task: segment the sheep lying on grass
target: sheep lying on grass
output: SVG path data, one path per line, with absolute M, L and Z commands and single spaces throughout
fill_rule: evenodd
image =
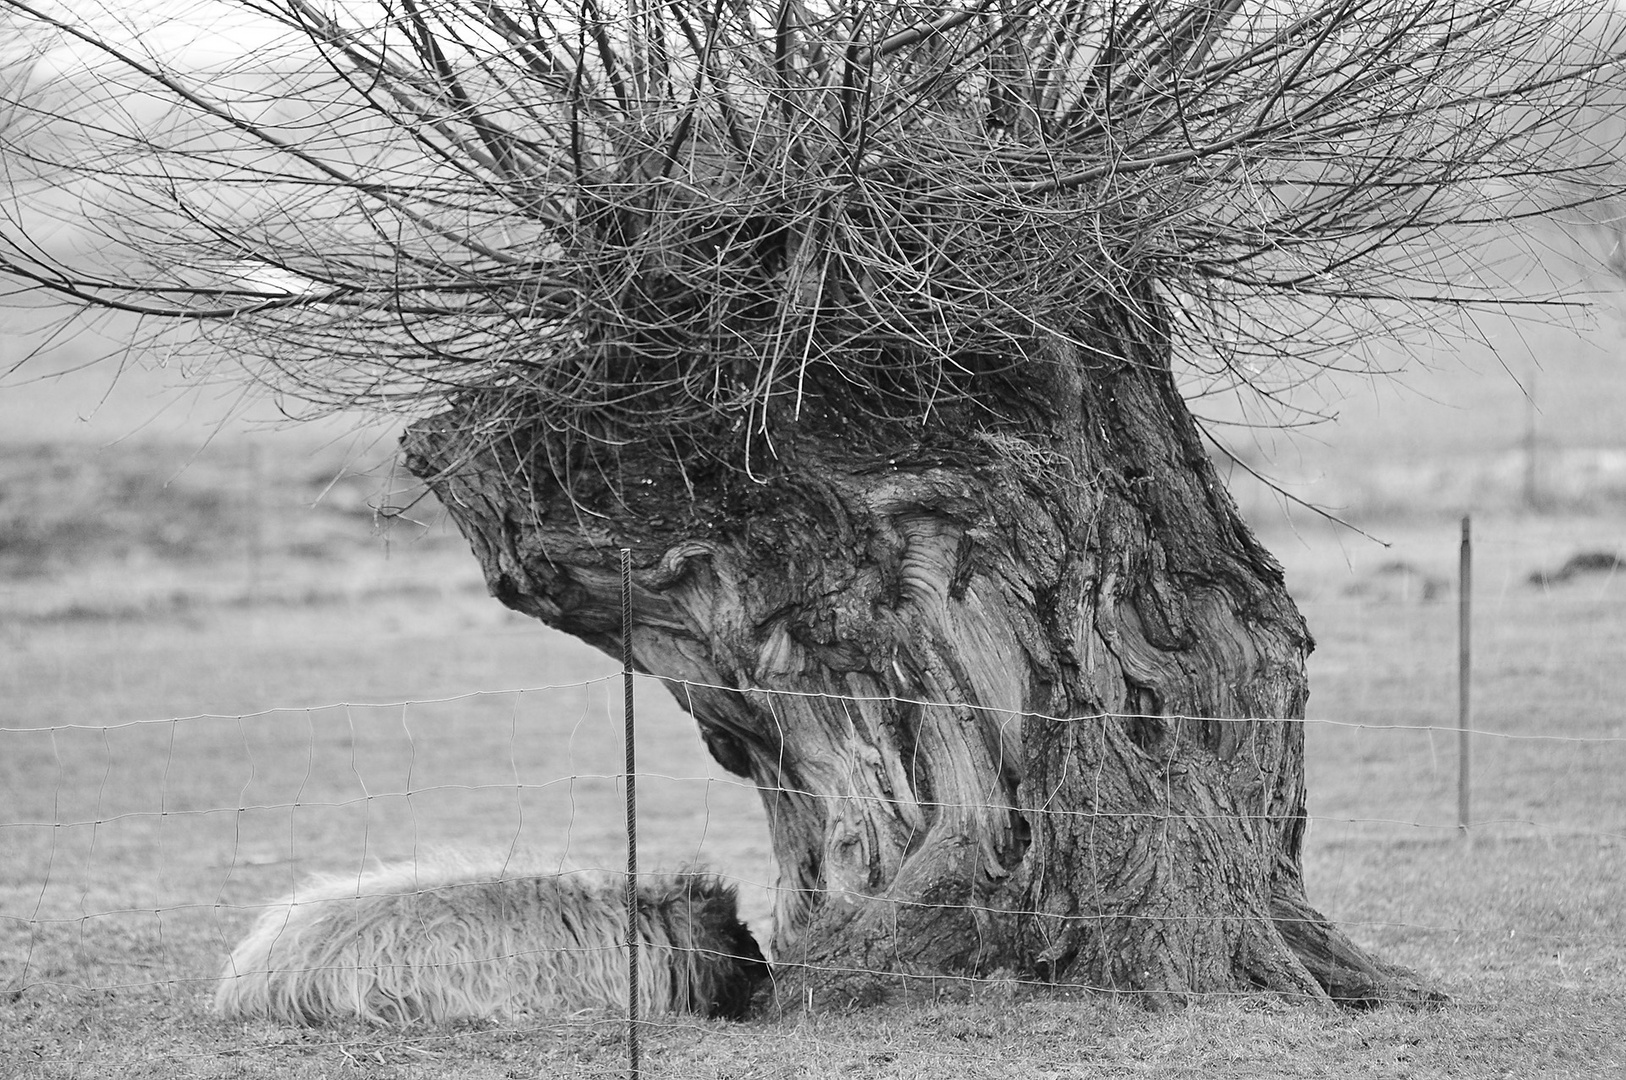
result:
M 266 910 L 228 960 L 214 1004 L 220 1015 L 307 1025 L 349 1019 L 396 1025 L 547 1017 L 598 1008 L 623 1009 L 627 998 L 625 879 L 614 875 L 559 873 L 514 874 L 497 863 L 488 866 L 444 859 L 383 867 L 367 873 L 316 877 L 302 885 L 294 896 Z M 643 1015 L 684 1012 L 723 1018 L 741 1018 L 769 969 L 754 938 L 738 917 L 735 890 L 714 876 L 689 872 L 639 881 L 640 1009 Z

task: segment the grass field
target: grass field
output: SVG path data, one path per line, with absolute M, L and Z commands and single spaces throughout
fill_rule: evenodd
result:
M 486 1028 L 406 1036 L 361 1028 L 300 1031 L 216 1021 L 205 1012 L 214 972 L 259 905 L 311 870 L 346 870 L 448 846 L 538 850 L 580 867 L 621 863 L 619 683 L 610 659 L 505 611 L 484 595 L 472 557 L 441 526 L 400 524 L 387 545 L 372 535 L 369 505 L 385 481 L 342 475 L 329 454 L 131 444 L 115 458 L 60 446 L 7 449 L 0 461 L 0 1077 L 501 1077 L 621 1075 L 622 1030 L 610 1017 L 584 1016 L 539 1028 Z M 1350 1014 L 1219 999 L 1160 1016 L 1106 998 L 1036 999 L 1020 986 L 992 985 L 971 1002 L 942 1001 L 778 1024 L 657 1023 L 645 1034 L 645 1076 L 718 1077 L 1618 1077 L 1626 1066 L 1626 579 L 1598 572 L 1533 586 L 1578 553 L 1626 550 L 1626 514 L 1477 519 L 1474 829 L 1456 831 L 1456 522 L 1447 516 L 1390 517 L 1370 525 L 1389 548 L 1311 521 L 1264 527 L 1317 636 L 1308 735 L 1313 822 L 1306 861 L 1312 897 L 1363 943 L 1436 979 L 1454 1001 L 1441 1011 Z M 640 862 L 651 869 L 701 861 L 741 881 L 744 913 L 764 930 L 771 876 L 766 828 L 755 796 L 709 762 L 688 720 L 658 685 L 640 689 Z

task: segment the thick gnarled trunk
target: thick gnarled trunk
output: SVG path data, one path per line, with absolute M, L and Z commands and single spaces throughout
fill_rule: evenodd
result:
M 1167 367 L 1167 348 L 1126 312 L 1082 329 L 1093 350 L 1055 342 L 1038 345 L 1049 384 L 1025 388 L 1033 419 L 883 448 L 834 422 L 803 424 L 780 442 L 776 468 L 760 481 L 689 477 L 656 459 L 622 461 L 622 483 L 602 486 L 603 462 L 557 479 L 542 445 L 471 446 L 455 413 L 416 425 L 405 440 L 410 468 L 428 480 L 468 537 L 499 600 L 615 653 L 619 650 L 619 548 L 634 550 L 635 660 L 644 671 L 685 682 L 679 694 L 719 763 L 759 784 L 781 875 L 771 949 L 783 1003 L 844 1005 L 882 1000 L 922 979 L 1015 975 L 1141 993 L 1154 1003 L 1239 990 L 1363 1002 L 1427 996 L 1409 977 L 1369 961 L 1306 903 L 1302 884 L 1304 659 L 1312 643 L 1274 562 L 1256 542 L 1218 482 Z

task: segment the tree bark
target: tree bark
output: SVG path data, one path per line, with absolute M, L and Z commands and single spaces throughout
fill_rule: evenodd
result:
M 730 471 L 689 469 L 653 453 L 568 462 L 544 435 L 475 442 L 469 415 L 455 411 L 415 425 L 404 439 L 409 468 L 429 483 L 467 536 L 501 602 L 619 655 L 619 548 L 634 551 L 635 663 L 667 680 L 722 766 L 756 782 L 766 807 L 780 876 L 771 950 L 782 1005 L 840 1007 L 999 974 L 1136 993 L 1153 1005 L 1240 991 L 1363 1004 L 1430 997 L 1414 976 L 1373 962 L 1308 905 L 1303 888 L 1305 659 L 1313 643 L 1275 562 L 1251 534 L 1216 475 L 1170 372 L 1170 350 L 1155 303 L 1083 319 L 1074 341 L 1037 341 L 997 412 L 969 421 L 964 411 L 905 438 L 816 407 L 778 438 L 772 470 L 752 480 Z

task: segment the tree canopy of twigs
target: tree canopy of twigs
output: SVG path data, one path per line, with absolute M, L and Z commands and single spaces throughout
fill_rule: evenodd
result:
M 1620 25 L 1609 4 L 1499 0 L 951 0 L 391 0 L 320 5 L 316 0 L 216 0 L 128 15 L 46 0 L 0 0 L 12 36 L 0 123 L 11 198 L 0 232 L 0 275 L 77 303 L 187 321 L 298 401 L 420 414 L 472 396 L 493 425 L 540 424 L 567 437 L 701 449 L 722 458 L 833 401 L 883 423 L 924 424 L 942 410 L 975 409 L 1047 356 L 1036 341 L 1081 337 L 1080 310 L 1154 297 L 1180 359 L 1211 376 L 1242 383 L 1330 362 L 1373 309 L 1387 319 L 1427 316 L 1428 306 L 1507 301 L 1500 283 L 1482 284 L 1456 242 L 1474 228 L 1608 197 L 1621 187 L 1612 151 L 1587 139 L 1587 112 L 1625 73 Z M 75 242 L 41 241 L 42 222 L 72 222 Z M 202 59 L 186 27 L 209 29 L 213 49 Z

